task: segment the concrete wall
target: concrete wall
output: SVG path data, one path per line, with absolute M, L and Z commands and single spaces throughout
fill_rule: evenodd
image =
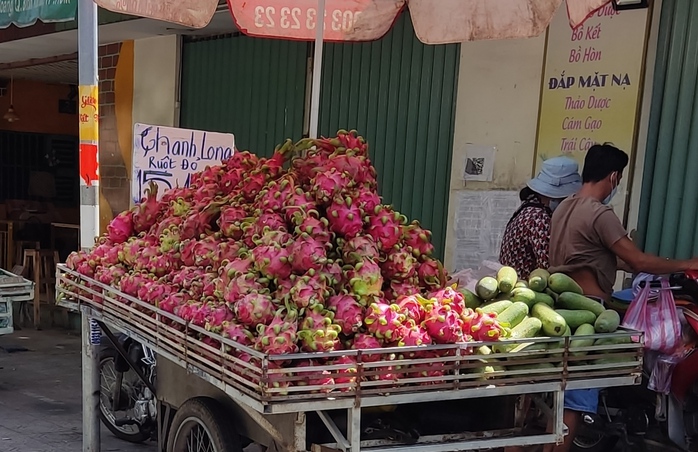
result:
M 177 126 L 179 121 L 179 87 L 180 38 L 176 36 L 165 36 L 139 40 L 135 41 L 134 56 L 133 122 L 169 126 Z
M 445 264 L 449 270 L 458 270 L 496 256 L 498 243 L 502 231 L 518 203 L 518 191 L 532 175 L 534 158 L 541 79 L 544 57 L 545 35 L 527 40 L 489 41 L 462 43 L 461 52 L 452 173 Z M 463 182 L 467 143 L 497 147 L 493 182 Z

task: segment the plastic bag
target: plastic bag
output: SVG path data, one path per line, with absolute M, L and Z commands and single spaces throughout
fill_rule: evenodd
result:
M 677 314 L 673 296 L 669 288 L 669 284 L 666 279 L 662 279 L 662 288 L 656 302 L 649 302 L 651 291 L 649 284 L 645 285 L 634 299 L 624 317 L 623 326 L 644 332 L 644 344 L 645 348 L 662 352 L 671 355 L 681 343 L 681 325 Z
M 486 276 L 495 276 L 502 265 L 497 262 L 487 260 L 482 262 L 481 266 L 477 269 L 464 269 L 453 275 L 447 284 L 457 283 L 460 288 L 466 288 L 475 293 L 475 286 L 480 279 Z
M 669 394 L 671 387 L 672 376 L 674 368 L 684 357 L 683 354 L 674 354 L 672 355 L 661 355 L 656 361 L 651 374 L 648 384 L 648 389 L 663 394 Z

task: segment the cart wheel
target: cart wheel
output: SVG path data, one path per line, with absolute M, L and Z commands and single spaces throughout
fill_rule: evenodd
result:
M 229 417 L 219 403 L 212 399 L 206 398 L 193 398 L 184 403 L 179 409 L 174 417 L 168 437 L 167 452 L 242 452 L 239 435 L 234 430 L 228 421 Z

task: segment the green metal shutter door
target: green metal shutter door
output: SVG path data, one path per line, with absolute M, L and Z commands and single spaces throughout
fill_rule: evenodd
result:
M 443 256 L 447 220 L 457 79 L 460 50 L 460 45 L 425 46 L 416 38 L 409 15 L 404 13 L 385 37 L 376 42 L 327 44 L 324 57 L 320 117 L 320 132 L 326 136 L 333 135 L 339 129 L 356 129 L 368 140 L 370 155 L 379 175 L 379 188 L 385 202 L 393 205 L 410 219 L 418 219 L 426 227 L 433 231 L 433 241 L 439 256 Z
M 648 252 L 668 257 L 687 258 L 698 255 L 698 230 L 696 226 L 698 211 L 698 100 L 696 89 L 698 70 L 698 2 L 690 0 L 664 0 L 662 5 L 657 58 L 655 69 L 652 104 L 644 169 L 639 221 L 640 244 Z
M 182 52 L 181 127 L 235 133 L 237 149 L 252 151 L 259 155 L 270 156 L 276 145 L 288 138 L 298 139 L 302 138 L 308 44 L 301 42 L 251 38 L 243 36 L 227 36 L 184 43 Z

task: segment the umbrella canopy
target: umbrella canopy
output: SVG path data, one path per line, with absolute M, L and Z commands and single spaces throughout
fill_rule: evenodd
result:
M 440 44 L 478 40 L 524 38 L 539 36 L 547 27 L 563 0 L 326 0 L 323 41 L 372 41 L 380 38 L 388 31 L 403 8 L 409 8 L 417 37 L 426 44 Z M 227 0 L 232 15 L 239 29 L 250 36 L 303 40 L 316 40 L 318 0 Z M 193 28 L 203 28 L 209 23 L 217 9 L 218 0 L 145 0 L 138 2 L 124 2 L 120 0 L 93 0 L 101 7 L 111 11 L 170 22 Z M 570 25 L 574 28 L 583 23 L 589 15 L 611 0 L 569 0 L 567 4 Z

